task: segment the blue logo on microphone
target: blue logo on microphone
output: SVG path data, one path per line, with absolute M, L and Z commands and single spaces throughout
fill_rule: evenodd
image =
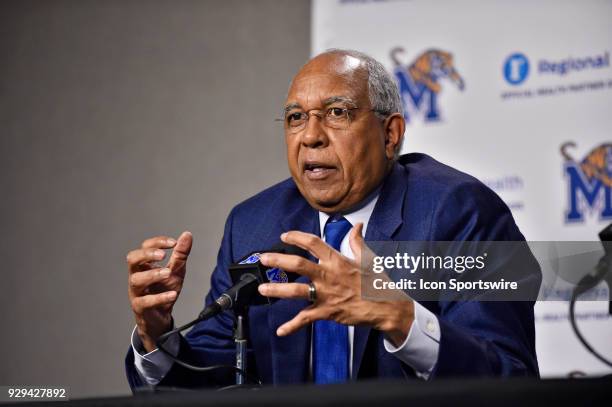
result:
M 284 271 L 277 268 L 273 268 L 266 271 L 266 275 L 269 282 L 274 283 L 288 283 L 289 281 L 287 274 Z
M 253 264 L 259 262 L 260 258 L 260 253 L 255 253 L 253 254 L 252 254 L 247 258 L 241 261 L 239 264 Z
M 509 56 L 505 61 L 503 67 L 503 73 L 506 81 L 512 85 L 518 85 L 525 81 L 529 73 L 529 62 L 527 58 L 524 54 L 520 53 L 516 53 Z

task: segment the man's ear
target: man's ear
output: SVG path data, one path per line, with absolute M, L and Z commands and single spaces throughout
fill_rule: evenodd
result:
M 387 159 L 392 160 L 398 155 L 402 144 L 405 128 L 405 121 L 402 114 L 398 113 L 394 113 L 385 119 L 384 125 L 385 135 L 385 148 Z

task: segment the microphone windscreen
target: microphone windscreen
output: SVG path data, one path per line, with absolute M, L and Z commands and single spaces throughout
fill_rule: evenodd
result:
M 308 253 L 299 247 L 280 242 L 268 249 L 253 252 L 245 256 L 238 262 L 229 266 L 229 274 L 234 284 L 241 280 L 245 274 L 250 274 L 256 277 L 259 283 L 286 283 L 295 281 L 300 276 L 294 273 L 286 272 L 277 268 L 271 268 L 263 265 L 260 260 L 261 253 L 279 253 L 304 257 L 308 257 Z M 272 302 L 276 300 L 265 297 L 256 293 L 247 301 L 252 305 L 258 305 Z

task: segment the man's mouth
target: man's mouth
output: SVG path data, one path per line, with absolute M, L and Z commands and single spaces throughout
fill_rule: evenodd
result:
M 316 162 L 309 162 L 304 164 L 304 172 L 306 176 L 310 180 L 322 180 L 330 176 L 334 172 L 336 171 L 336 167 L 332 165 Z

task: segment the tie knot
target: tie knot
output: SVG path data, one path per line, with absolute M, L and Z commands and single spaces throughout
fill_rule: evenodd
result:
M 327 223 L 325 227 L 324 232 L 325 241 L 336 250 L 340 250 L 340 245 L 343 239 L 348 232 L 352 226 L 350 222 L 345 218 L 343 217 L 336 220 L 330 219 Z

